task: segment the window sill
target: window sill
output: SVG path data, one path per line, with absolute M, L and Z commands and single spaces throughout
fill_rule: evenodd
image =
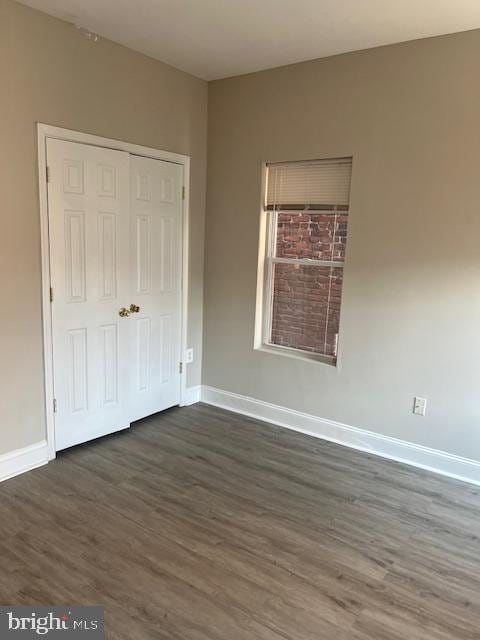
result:
M 265 344 L 265 343 L 255 347 L 254 350 L 275 355 L 279 355 L 284 357 L 311 362 L 314 362 L 327 365 L 336 369 L 337 364 L 337 360 L 323 355 L 277 345 Z

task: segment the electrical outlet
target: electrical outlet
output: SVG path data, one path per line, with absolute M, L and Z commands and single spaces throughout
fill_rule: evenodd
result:
M 186 355 L 185 359 L 187 364 L 192 363 L 194 358 L 193 349 L 194 348 L 188 348 L 186 351 Z
M 427 402 L 426 398 L 419 397 L 415 397 L 414 400 L 413 413 L 417 415 L 424 416 L 425 416 L 426 410 L 426 406 Z

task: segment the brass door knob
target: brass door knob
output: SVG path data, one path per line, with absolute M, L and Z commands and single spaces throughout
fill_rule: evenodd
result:
M 140 307 L 138 305 L 132 304 L 131 304 L 129 308 L 129 312 L 132 313 L 137 313 L 140 311 Z
M 120 317 L 128 317 L 130 314 L 130 310 L 128 310 L 128 309 L 124 307 L 120 309 L 119 312 L 118 311 Z

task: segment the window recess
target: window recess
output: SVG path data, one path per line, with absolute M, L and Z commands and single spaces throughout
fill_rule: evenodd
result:
M 267 233 L 263 312 L 263 345 L 322 359 L 335 364 L 337 352 L 344 264 L 347 237 L 352 158 L 267 164 L 265 214 L 267 218 Z

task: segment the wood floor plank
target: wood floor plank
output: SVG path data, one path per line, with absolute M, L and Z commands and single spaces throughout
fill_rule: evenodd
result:
M 201 404 L 170 410 L 137 423 L 131 429 L 64 452 L 52 464 L 0 484 L 0 600 L 6 604 L 104 604 L 106 611 L 107 637 L 112 640 L 368 640 L 480 640 L 480 489 Z

